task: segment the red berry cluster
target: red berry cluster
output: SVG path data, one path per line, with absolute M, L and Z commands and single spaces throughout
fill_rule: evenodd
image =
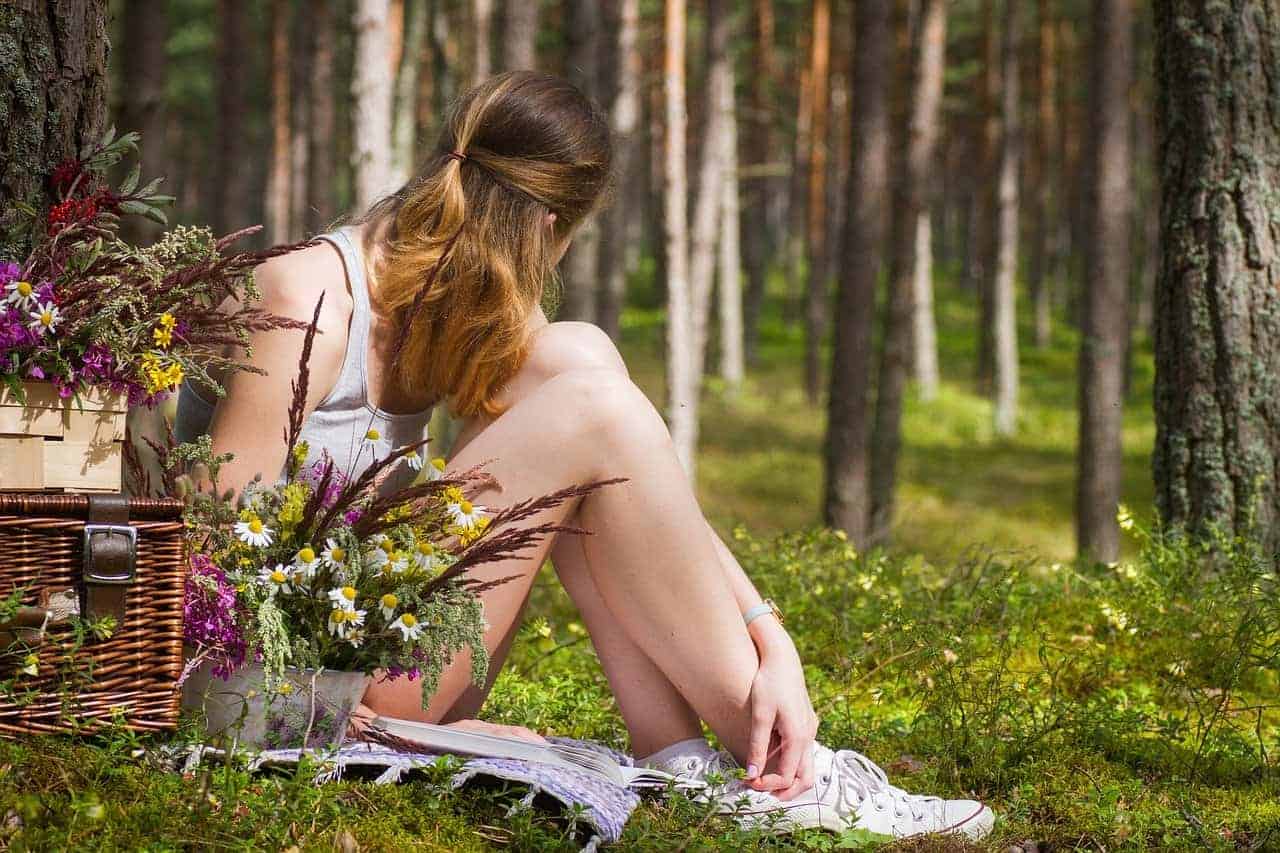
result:
M 89 222 L 96 218 L 98 213 L 98 202 L 96 196 L 82 199 L 70 198 L 56 205 L 48 213 L 48 225 L 50 233 L 55 233 L 68 225 L 78 223 Z
M 76 180 L 82 174 L 82 163 L 74 158 L 67 158 L 58 165 L 50 176 L 50 181 L 53 191 L 59 195 L 65 195 L 70 191 Z

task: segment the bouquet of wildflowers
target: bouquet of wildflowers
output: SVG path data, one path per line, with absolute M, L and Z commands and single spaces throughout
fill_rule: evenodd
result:
M 309 447 L 300 438 L 308 374 L 306 365 L 315 331 L 314 321 L 307 334 L 284 439 L 289 450 L 283 478 L 273 485 L 257 480 L 239 495 L 218 491 L 218 469 L 231 457 L 212 455 L 208 439 L 167 450 L 169 489 L 185 498 L 195 546 L 186 601 L 185 639 L 196 651 L 188 670 L 207 659 L 214 674 L 225 678 L 248 660 L 262 664 L 269 689 L 280 684 L 286 666 L 360 672 L 420 680 L 424 706 L 436 688 L 441 672 L 461 649 L 470 649 L 473 679 L 481 684 L 486 676 L 485 625 L 479 592 L 513 578 L 481 581 L 467 574 L 475 566 L 519 556 L 548 534 L 579 531 L 551 523 L 521 527 L 521 523 L 565 501 L 585 495 L 608 482 L 577 486 L 493 512 L 470 499 L 490 478 L 479 469 L 448 475 L 442 459 L 423 460 L 424 441 L 375 458 L 376 434 L 367 435 L 362 449 L 372 463 L 358 477 L 339 470 L 329 456 L 307 465 Z M 400 465 L 417 472 L 409 486 L 387 491 L 385 484 Z
M 0 259 L 0 379 L 22 400 L 24 381 L 41 380 L 51 382 L 63 399 L 91 389 L 126 396 L 130 405 L 153 404 L 172 392 L 191 373 L 220 395 L 222 387 L 209 375 L 228 368 L 248 369 L 227 355 L 246 348 L 249 333 L 258 330 L 305 326 L 249 306 L 257 296 L 250 273 L 259 263 L 296 246 L 255 253 L 223 254 L 231 243 L 255 228 L 217 240 L 208 229 L 181 227 L 169 231 L 152 246 L 139 249 L 118 238 L 120 217 L 137 214 L 164 223 L 162 208 L 173 199 L 156 193 L 159 179 L 140 187 L 138 167 L 114 190 L 105 180 L 106 172 L 137 148 L 137 134 L 115 137 L 111 130 L 102 141 L 61 164 L 50 179 L 57 202 L 45 216 L 20 203 L 2 217 L 17 224 L 5 246 L 25 242 L 33 246 L 25 259 Z M 241 307 L 233 311 L 218 310 L 228 299 Z

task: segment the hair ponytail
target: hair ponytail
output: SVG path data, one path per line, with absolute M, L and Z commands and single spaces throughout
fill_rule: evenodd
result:
M 558 248 L 576 224 L 592 212 L 608 183 L 610 155 L 607 123 L 598 109 L 568 82 L 547 74 L 523 71 L 499 75 L 470 90 L 453 109 L 438 145 L 419 177 L 374 206 L 364 218 L 377 245 L 374 294 L 380 306 L 394 316 L 399 328 L 392 375 L 404 387 L 446 400 L 457 415 L 499 414 L 494 398 L 523 362 L 528 350 L 528 321 L 552 281 Z

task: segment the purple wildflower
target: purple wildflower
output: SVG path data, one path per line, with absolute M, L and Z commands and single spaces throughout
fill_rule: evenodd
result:
M 37 286 L 36 291 L 38 299 L 41 303 L 56 302 L 54 288 L 52 281 L 44 281 Z
M 362 517 L 363 511 L 358 508 L 352 508 L 345 512 L 343 516 L 344 522 L 347 526 L 353 525 Z
M 5 285 L 17 279 L 21 276 L 21 268 L 18 264 L 11 262 L 0 262 L 0 286 Z
M 334 470 L 329 483 L 322 498 L 322 506 L 326 509 L 332 507 L 347 484 L 347 476 L 340 471 Z M 316 461 L 310 466 L 301 470 L 301 479 L 314 487 L 318 486 L 328 468 L 333 464 L 330 458 L 326 457 Z
M 190 561 L 192 580 L 187 583 L 184 601 L 184 639 L 199 650 L 213 650 L 212 674 L 225 680 L 244 662 L 247 648 L 246 640 L 238 623 L 239 609 L 234 585 L 228 581 L 224 571 L 203 554 L 194 554 Z M 213 589 L 196 579 L 201 578 L 212 581 Z
M 27 374 L 28 378 L 35 380 L 42 380 L 46 379 L 46 372 L 38 365 L 32 364 L 28 369 Z

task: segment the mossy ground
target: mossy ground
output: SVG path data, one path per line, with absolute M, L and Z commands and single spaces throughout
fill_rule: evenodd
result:
M 993 437 L 989 405 L 971 391 L 975 316 L 967 294 L 945 291 L 939 299 L 945 385 L 937 402 L 908 402 L 900 511 L 891 552 L 858 555 L 839 537 L 810 530 L 818 519 L 822 411 L 807 404 L 800 389 L 799 333 L 772 317 L 766 322 L 762 362 L 745 388 L 731 395 L 713 386 L 705 402 L 699 486 L 706 510 L 766 592 L 780 600 L 805 659 L 825 742 L 865 750 L 907 788 L 986 798 L 1002 817 L 995 838 L 978 849 L 950 839 L 898 843 L 896 850 L 1006 849 L 1030 839 L 1045 849 L 1280 849 L 1280 791 L 1274 755 L 1278 740 L 1275 583 L 1273 564 L 1239 555 L 1216 580 L 1204 581 L 1205 555 L 1152 538 L 1118 570 L 1071 564 L 1075 337 L 1064 328 L 1045 351 L 1023 350 L 1022 410 L 1017 438 Z M 136 751 L 153 742 L 118 733 L 87 744 L 56 738 L 0 743 L 0 842 L 14 849 L 337 849 L 458 851 L 572 849 L 570 823 L 543 812 L 510 811 L 520 792 L 448 790 L 446 768 L 410 785 L 375 787 L 355 780 L 316 788 L 297 778 L 212 770 L 185 777 L 162 772 Z M 536 588 L 533 615 L 485 711 L 488 718 L 625 746 L 625 734 L 598 664 L 566 598 L 549 575 Z M 867 840 L 815 832 L 776 839 L 745 833 L 685 801 L 644 804 L 629 825 L 622 848 L 652 850 L 849 849 Z M 1150 356 L 1139 346 L 1126 418 L 1125 499 L 1139 518 L 1149 515 Z M 625 348 L 639 384 L 661 399 L 659 314 L 638 310 L 628 315 Z

